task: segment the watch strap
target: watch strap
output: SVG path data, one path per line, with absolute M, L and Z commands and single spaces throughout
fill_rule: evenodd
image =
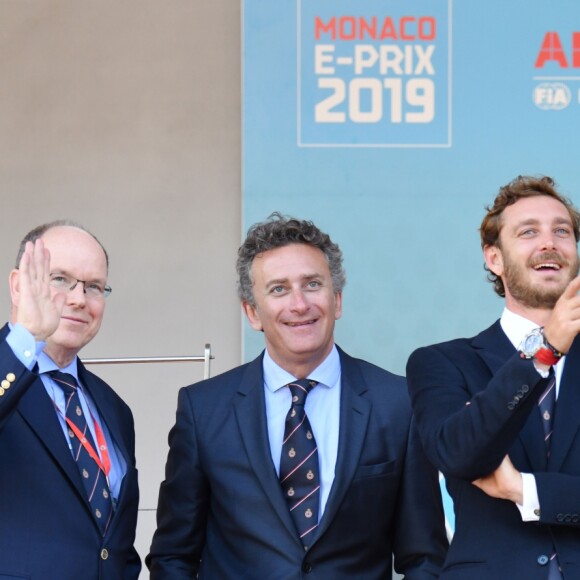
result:
M 533 358 L 540 363 L 548 366 L 552 366 L 556 364 L 560 360 L 561 356 L 556 356 L 551 348 L 543 347 L 537 351 Z
M 556 349 L 554 346 L 550 344 L 546 337 L 544 333 L 544 329 L 542 326 L 542 333 L 544 342 L 544 346 L 551 351 L 556 359 L 559 359 L 566 354 Z

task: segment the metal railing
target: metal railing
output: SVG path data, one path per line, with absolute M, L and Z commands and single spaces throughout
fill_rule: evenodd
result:
M 211 353 L 211 347 L 209 343 L 205 343 L 204 355 L 196 356 L 178 356 L 156 357 L 134 357 L 112 358 L 92 358 L 82 359 L 82 362 L 86 365 L 115 364 L 150 363 L 163 363 L 186 362 L 204 362 L 204 379 L 210 378 L 210 361 L 215 358 Z

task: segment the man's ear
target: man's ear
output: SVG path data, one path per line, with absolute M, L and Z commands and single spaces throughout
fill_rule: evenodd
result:
M 13 269 L 9 275 L 9 287 L 11 299 L 13 305 L 18 306 L 20 293 L 19 284 L 19 270 Z
M 263 329 L 262 325 L 256 306 L 251 304 L 247 301 L 242 301 L 242 308 L 252 328 L 257 331 L 262 331 Z
M 496 245 L 486 245 L 483 250 L 485 262 L 487 267 L 491 272 L 497 276 L 503 275 L 504 271 L 504 267 L 503 256 L 500 248 Z
M 342 290 L 341 292 L 337 292 L 335 295 L 335 320 L 337 320 L 341 317 L 342 313 Z

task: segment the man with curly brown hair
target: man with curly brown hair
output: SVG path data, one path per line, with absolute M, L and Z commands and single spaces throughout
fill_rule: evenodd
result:
M 521 176 L 501 188 L 480 227 L 481 240 L 488 277 L 498 295 L 506 299 L 502 318 L 477 336 L 418 349 L 408 360 L 407 375 L 415 416 L 427 456 L 443 473 L 454 502 L 456 529 L 441 577 L 445 580 L 580 579 L 580 341 L 576 338 L 580 329 L 580 286 L 578 249 L 580 217 L 575 207 L 557 191 L 552 178 Z

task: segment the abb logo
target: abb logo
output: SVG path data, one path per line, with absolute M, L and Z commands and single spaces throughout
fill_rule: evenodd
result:
M 562 68 L 580 68 L 580 32 L 572 32 L 572 41 L 571 54 L 567 55 L 563 47 L 559 34 L 556 32 L 547 32 L 544 37 L 542 44 L 535 63 L 535 68 L 543 68 L 547 62 L 555 61 Z

